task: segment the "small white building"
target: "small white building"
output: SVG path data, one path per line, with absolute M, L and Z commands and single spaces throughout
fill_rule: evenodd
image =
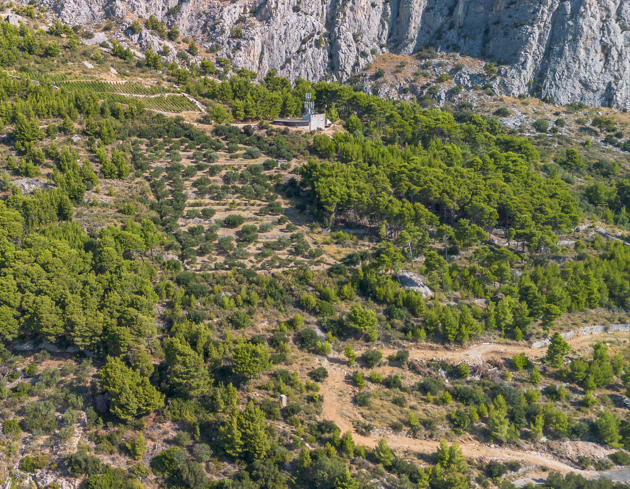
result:
M 304 105 L 305 111 L 301 119 L 293 119 L 289 118 L 285 119 L 278 119 L 273 121 L 274 124 L 282 125 L 292 127 L 308 128 L 310 130 L 316 130 L 320 129 L 323 130 L 330 126 L 333 123 L 327 118 L 325 114 L 315 114 L 314 109 L 314 102 L 312 102 L 310 93 L 307 93 L 305 103 Z

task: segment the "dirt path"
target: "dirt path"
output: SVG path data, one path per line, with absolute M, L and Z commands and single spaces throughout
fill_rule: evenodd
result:
M 321 392 L 324 396 L 322 418 L 335 422 L 342 432 L 351 431 L 357 444 L 373 447 L 377 445 L 379 436 L 363 436 L 356 433 L 351 421 L 361 419 L 357 407 L 352 401 L 355 388 L 348 381 L 346 377 L 348 370 L 345 363 L 333 365 L 324 359 L 324 364 L 328 368 L 329 376 L 323 384 Z M 518 353 L 524 353 L 531 359 L 540 358 L 546 354 L 547 348 L 533 349 L 527 345 L 482 343 L 462 350 L 452 350 L 433 345 L 425 345 L 410 349 L 410 358 L 421 360 L 436 359 L 460 362 L 465 361 L 479 362 L 490 357 L 508 358 Z M 494 458 L 502 460 L 517 460 L 523 465 L 532 465 L 545 466 L 562 473 L 573 472 L 589 477 L 596 476 L 597 472 L 578 469 L 568 461 L 562 461 L 549 453 L 527 452 L 504 447 L 498 447 L 463 440 L 458 442 L 466 458 Z M 385 436 L 389 446 L 398 451 L 411 451 L 419 453 L 434 453 L 439 445 L 439 441 L 421 440 L 389 433 Z M 568 342 L 574 351 L 589 346 L 597 341 L 608 341 L 630 336 L 630 333 L 604 333 L 599 335 L 573 337 Z M 398 350 L 382 348 L 384 358 Z
M 421 344 L 409 349 L 410 359 L 425 360 L 433 359 L 460 362 L 464 361 L 476 363 L 493 357 L 502 358 L 510 358 L 519 353 L 523 353 L 530 359 L 540 358 L 546 355 L 547 348 L 532 348 L 528 345 L 520 344 L 480 343 L 467 348 L 452 349 L 430 344 Z M 583 336 L 576 336 L 567 340 L 573 351 L 589 346 L 598 341 L 613 341 L 623 338 L 630 338 L 630 333 L 624 332 L 605 333 Z M 403 348 L 381 348 L 384 358 Z M 364 350 L 357 350 L 359 356 Z

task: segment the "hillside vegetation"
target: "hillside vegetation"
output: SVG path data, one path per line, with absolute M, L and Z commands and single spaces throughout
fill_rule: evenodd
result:
M 12 487 L 112 489 L 172 488 L 277 489 L 288 487 L 335 489 L 374 487 L 450 489 L 509 487 L 524 477 L 544 478 L 548 488 L 622 488 L 622 484 L 584 479 L 615 466 L 630 466 L 626 392 L 630 387 L 630 358 L 626 331 L 590 338 L 559 335 L 595 324 L 626 324 L 630 306 L 630 250 L 627 240 L 629 192 L 621 116 L 596 116 L 588 123 L 615 138 L 596 143 L 539 127 L 538 136 L 511 128 L 487 112 L 459 102 L 439 108 L 416 102 L 387 100 L 338 83 L 289 82 L 272 71 L 257 82 L 257 73 L 215 66 L 211 61 L 170 63 L 148 50 L 142 59 L 117 41 L 102 47 L 80 44 L 90 33 L 56 23 L 45 32 L 41 12 L 31 6 L 15 10 L 24 16 L 21 25 L 0 24 L 0 125 L 7 134 L 0 140 L 0 483 L 12 479 Z M 271 125 L 271 118 L 299 116 L 307 93 L 335 124 L 324 132 L 295 131 Z M 550 345 L 537 351 L 528 345 L 547 337 Z M 550 110 L 574 112 L 576 108 L 543 106 Z

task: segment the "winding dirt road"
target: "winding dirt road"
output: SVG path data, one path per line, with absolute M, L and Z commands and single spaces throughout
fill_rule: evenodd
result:
M 345 363 L 334 363 L 324 360 L 330 375 L 323 384 L 321 391 L 324 396 L 322 419 L 334 421 L 342 432 L 352 431 L 355 443 L 369 447 L 376 446 L 381 436 L 363 436 L 356 433 L 351 420 L 361 419 L 356 405 L 352 402 L 355 389 L 348 381 L 347 374 L 349 370 Z M 410 359 L 425 360 L 435 359 L 453 362 L 460 362 L 464 361 L 476 363 L 491 358 L 509 358 L 518 353 L 525 353 L 528 358 L 535 359 L 545 356 L 547 348 L 533 349 L 527 345 L 509 344 L 485 344 L 475 345 L 466 349 L 454 350 L 432 345 L 421 345 L 410 350 Z M 461 440 L 459 443 L 463 453 L 468 458 L 495 458 L 501 460 L 516 460 L 524 466 L 544 466 L 562 473 L 575 472 L 590 478 L 598 474 L 593 471 L 581 470 L 570 462 L 561 460 L 549 453 L 531 452 Z M 438 441 L 414 439 L 406 436 L 387 433 L 386 438 L 389 446 L 397 451 L 410 451 L 418 453 L 434 453 L 439 445 Z M 617 332 L 585 336 L 577 336 L 567 341 L 574 351 L 587 347 L 598 341 L 622 340 L 627 343 L 630 333 Z M 382 348 L 384 358 L 398 350 Z M 379 371 L 389 370 L 380 367 Z

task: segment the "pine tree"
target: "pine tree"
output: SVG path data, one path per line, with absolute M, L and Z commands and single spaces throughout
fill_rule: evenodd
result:
M 334 430 L 332 435 L 331 442 L 334 445 L 332 446 L 339 447 L 341 443 L 341 441 L 340 430 L 338 428 Z
M 269 367 L 269 353 L 267 348 L 261 344 L 241 343 L 234 348 L 232 352 L 232 358 L 235 364 L 234 371 L 238 374 L 253 377 L 258 375 Z
M 109 158 L 105 155 L 103 160 L 101 160 L 101 171 L 104 177 L 108 179 L 113 179 L 117 177 L 118 171 L 115 165 L 111 162 Z
M 45 155 L 42 149 L 38 148 L 39 149 L 35 150 L 32 157 L 34 162 L 35 163 L 41 166 L 45 161 Z
M 232 104 L 232 113 L 233 117 L 237 120 L 243 120 L 245 117 L 245 112 L 244 105 L 243 101 L 239 100 L 234 100 Z
M 362 372 L 355 372 L 354 376 L 353 374 L 353 379 L 356 385 L 359 389 L 362 389 L 366 387 L 364 376 Z
M 19 111 L 16 115 L 15 129 L 13 135 L 16 140 L 21 143 L 35 141 L 41 138 L 43 134 L 39 127 L 39 120 L 32 114 L 28 117 Z
M 350 343 L 345 349 L 344 353 L 346 357 L 348 360 L 348 366 L 353 366 L 355 363 L 357 356 L 353 349 L 352 345 Z
M 513 309 L 513 315 L 514 319 L 513 323 L 514 329 L 518 329 L 522 332 L 526 330 L 532 323 L 532 319 L 530 315 L 529 309 L 526 302 L 518 302 Z
M 81 170 L 81 176 L 85 182 L 89 182 L 95 188 L 98 184 L 98 179 L 96 174 L 92 168 L 90 161 L 86 158 L 83 162 Z
M 238 393 L 236 388 L 230 383 L 225 387 L 224 400 L 226 407 L 236 407 L 238 404 Z
M 592 391 L 591 390 L 587 390 L 582 400 L 583 404 L 588 408 L 590 408 L 597 404 L 597 400 L 594 396 Z
M 8 170 L 12 171 L 17 169 L 19 167 L 18 166 L 11 154 L 7 158 L 6 165 Z
M 547 350 L 546 359 L 550 362 L 552 367 L 557 368 L 561 367 L 563 363 L 564 357 L 571 349 L 570 345 L 564 340 L 560 334 L 556 331 L 552 337 L 551 342 Z
M 509 421 L 504 412 L 496 410 L 490 413 L 489 422 L 490 435 L 493 440 L 499 440 L 504 442 L 508 440 Z
M 335 484 L 334 489 L 359 489 L 360 485 L 357 481 L 353 479 L 347 467 L 346 468 L 344 474 L 339 477 L 335 480 Z
M 374 456 L 384 467 L 390 467 L 395 457 L 394 453 L 388 445 L 385 438 L 380 438 L 377 446 L 374 450 Z
M 100 123 L 99 136 L 100 138 L 105 145 L 109 144 L 113 142 L 115 138 L 115 133 L 112 124 L 109 119 L 105 119 Z
M 445 307 L 442 313 L 440 321 L 443 336 L 451 343 L 453 343 L 457 337 L 458 333 L 458 325 L 457 321 L 452 312 L 450 307 Z
M 418 417 L 415 413 L 411 412 L 408 413 L 408 417 L 407 419 L 412 432 L 416 432 L 420 427 L 420 422 Z
M 238 412 L 234 411 L 229 417 L 227 422 L 219 428 L 219 433 L 221 440 L 221 444 L 226 453 L 235 457 L 239 457 L 243 449 L 243 442 L 241 433 L 238 424 Z
M 485 403 L 481 403 L 483 404 L 480 404 L 478 411 L 479 416 L 484 417 L 486 417 L 488 414 L 488 409 Z
M 189 53 L 193 56 L 197 56 L 199 52 L 199 50 L 196 44 L 192 39 L 189 43 L 188 48 Z
M 99 129 L 91 114 L 87 119 L 84 131 L 87 135 L 94 136 L 96 135 Z
M 468 471 L 468 466 L 465 458 L 463 455 L 458 443 L 454 441 L 447 450 L 447 460 L 446 465 L 442 465 L 447 469 L 453 469 L 459 472 L 463 473 Z M 442 443 L 439 448 L 442 449 Z
M 376 314 L 371 310 L 358 305 L 354 305 L 347 317 L 349 326 L 360 331 L 368 331 L 376 326 L 378 322 Z
M 436 463 L 444 468 L 448 467 L 449 453 L 448 444 L 446 440 L 442 439 L 440 443 L 438 450 L 434 456 Z
M 593 273 L 589 271 L 589 272 L 585 274 L 583 278 L 587 296 L 587 303 L 589 308 L 594 309 L 599 307 L 600 300 L 601 298 L 597 281 L 594 277 Z
M 542 308 L 542 325 L 545 331 L 549 331 L 557 319 L 562 316 L 563 312 L 559 307 L 554 304 L 545 304 Z
M 114 148 L 112 155 L 112 163 L 116 166 L 117 170 L 117 175 L 119 179 L 125 179 L 129 176 L 130 172 L 129 166 L 127 164 L 127 160 L 123 152 L 117 149 L 119 148 Z
M 250 119 L 254 119 L 257 115 L 257 107 L 255 102 L 250 94 L 248 94 L 245 99 L 244 112 L 245 118 Z
M 461 312 L 459 318 L 459 327 L 457 336 L 457 340 L 460 344 L 464 344 L 468 341 L 471 336 L 477 333 L 478 326 L 469 309 L 466 305 L 462 305 Z
M 619 419 L 609 410 L 607 409 L 599 413 L 596 425 L 599 440 L 613 447 L 617 447 L 621 446 L 620 441 L 622 437 L 619 433 Z
M 541 375 L 537 366 L 536 367 L 535 365 L 530 373 L 530 382 L 536 385 L 540 383 L 542 379 Z
M 503 414 L 504 416 L 507 415 L 507 404 L 504 398 L 500 393 L 499 395 L 497 395 L 493 401 L 493 405 L 495 410 Z
M 134 372 L 134 380 L 140 379 L 135 390 L 138 401 L 138 410 L 137 415 L 147 414 L 164 406 L 164 395 L 162 394 L 152 385 L 147 377 L 140 377 L 139 372 Z
M 532 423 L 530 423 L 530 427 L 533 433 L 532 434 L 535 439 L 540 439 L 540 436 L 541 438 L 543 434 L 544 422 L 544 418 L 543 414 L 540 414 L 535 417 L 535 421 Z
M 311 465 L 312 461 L 311 459 L 310 452 L 307 448 L 303 448 L 300 452 L 298 460 L 298 469 L 299 471 L 303 471 L 307 469 Z
M 146 441 L 143 434 L 139 432 L 139 434 L 135 440 L 126 443 L 127 448 L 129 449 L 132 456 L 135 460 L 140 460 L 145 453 L 147 452 L 148 448 Z
M 443 393 L 441 398 L 443 403 L 446 405 L 450 405 L 452 401 L 452 396 L 446 389 Z
M 177 338 L 169 338 L 166 343 L 164 348 L 165 356 L 165 361 L 168 368 L 167 375 L 167 381 L 173 391 L 185 396 L 197 397 L 207 392 L 211 382 L 203 357 L 193 350 L 185 341 L 181 341 Z
M 341 449 L 345 454 L 349 458 L 353 458 L 354 454 L 355 447 L 355 443 L 352 436 L 352 432 L 348 431 L 341 437 L 340 444 Z
M 470 482 L 470 478 L 465 474 L 458 471 L 454 468 L 443 469 L 441 465 L 436 465 L 431 471 L 430 477 L 424 477 L 426 484 L 418 487 L 429 487 L 429 479 L 430 481 L 430 487 L 433 489 L 468 489 L 471 487 Z
M 571 302 L 570 311 L 572 312 L 581 311 L 587 308 L 588 294 L 584 282 L 578 277 L 573 276 L 570 280 L 567 288 L 571 297 Z
M 168 33 L 168 39 L 175 42 L 179 39 L 180 35 L 180 32 L 176 25 L 173 25 L 173 26 Z
M 136 372 L 126 366 L 120 358 L 108 357 L 105 365 L 100 369 L 99 374 L 102 386 L 110 394 L 111 412 L 123 420 L 129 420 L 139 415 L 146 414 L 164 406 L 164 396 L 152 386 L 147 377 L 142 377 Z
M 334 106 L 326 110 L 326 114 L 328 119 L 333 123 L 340 119 L 339 118 L 337 110 Z
M 256 460 L 263 459 L 267 453 L 271 448 L 271 442 L 268 437 L 266 430 L 266 426 L 264 413 L 250 401 L 245 410 L 238 418 L 238 427 L 242 437 L 244 450 L 248 453 L 250 457 Z
M 74 124 L 72 120 L 69 116 L 66 115 L 66 116 L 63 123 L 62 124 L 62 129 L 66 135 L 73 135 L 75 132 L 75 128 Z
M 496 307 L 495 303 L 491 302 L 488 306 L 484 312 L 484 318 L 486 327 L 485 330 L 492 331 L 496 326 L 496 317 L 495 313 Z
M 500 329 L 502 333 L 502 336 L 504 336 L 506 330 L 511 329 L 514 318 L 512 313 L 512 309 L 514 300 L 508 297 L 504 297 L 498 304 L 495 311 L 496 325 L 497 329 Z
M 35 177 L 38 173 L 37 167 L 33 163 L 30 159 L 22 158 L 20 162 L 19 168 L 19 172 L 21 176 L 28 177 Z

